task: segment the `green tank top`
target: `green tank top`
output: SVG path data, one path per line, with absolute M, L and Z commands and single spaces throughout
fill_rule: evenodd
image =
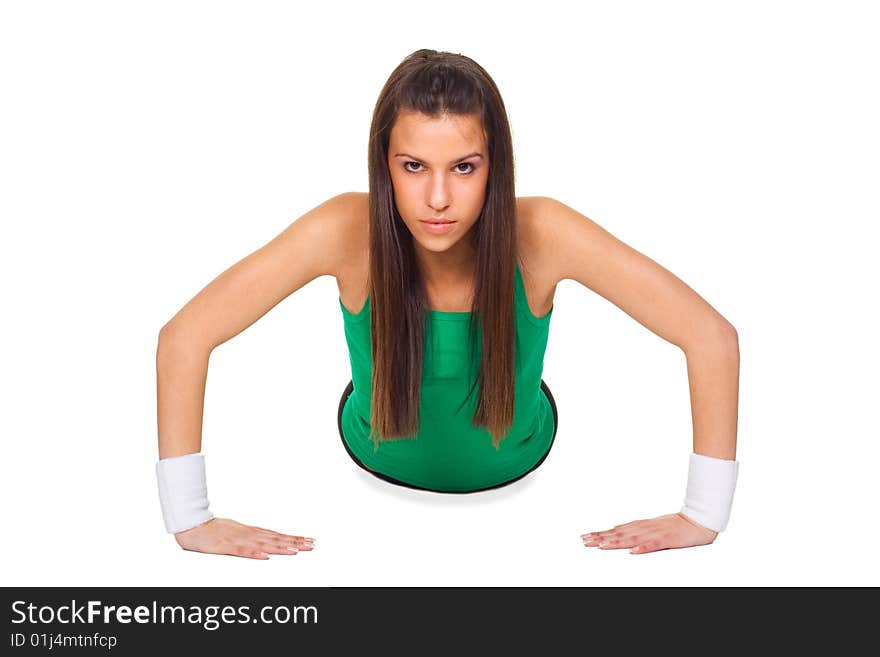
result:
M 339 300 L 351 365 L 353 390 L 344 405 L 341 420 L 343 439 L 354 456 L 370 469 L 395 479 L 418 487 L 441 492 L 467 492 L 495 486 L 517 478 L 531 469 L 544 458 L 551 445 L 555 429 L 552 405 L 541 387 L 543 364 L 553 306 L 543 318 L 534 317 L 528 305 L 518 262 L 515 277 L 515 399 L 513 425 L 496 450 L 488 430 L 470 426 L 475 411 L 479 382 L 468 399 L 468 392 L 475 379 L 481 353 L 481 329 L 477 326 L 476 362 L 470 362 L 468 344 L 469 312 L 429 311 L 426 321 L 424 361 L 421 386 L 420 429 L 415 440 L 407 439 L 380 441 L 377 452 L 369 435 L 372 368 L 369 295 L 361 311 L 353 315 Z

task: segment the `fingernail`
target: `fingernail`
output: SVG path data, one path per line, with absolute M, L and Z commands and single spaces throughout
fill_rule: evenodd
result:
M 298 548 L 297 548 L 293 546 L 287 546 L 287 549 L 293 552 L 298 552 Z

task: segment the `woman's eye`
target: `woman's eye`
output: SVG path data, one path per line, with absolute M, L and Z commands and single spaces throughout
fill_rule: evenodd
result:
M 467 171 L 459 171 L 459 173 L 468 174 L 472 173 L 475 167 L 472 163 L 467 162 L 463 162 L 456 165 L 456 168 L 464 166 L 471 168 Z M 409 165 L 415 165 L 421 167 L 421 163 L 413 161 L 408 161 L 404 163 L 404 169 L 412 173 L 416 173 L 419 171 L 408 168 Z

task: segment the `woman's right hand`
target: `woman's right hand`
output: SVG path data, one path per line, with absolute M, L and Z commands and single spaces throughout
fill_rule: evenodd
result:
M 214 517 L 210 520 L 187 530 L 174 534 L 176 541 L 185 550 L 214 554 L 222 554 L 264 560 L 268 559 L 270 554 L 296 554 L 301 550 L 311 551 L 314 546 L 314 538 L 283 534 L 263 528 L 242 524 L 230 519 Z

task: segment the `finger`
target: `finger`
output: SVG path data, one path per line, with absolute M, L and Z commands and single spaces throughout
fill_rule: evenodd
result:
M 601 549 L 614 549 L 631 548 L 637 543 L 630 538 L 622 537 L 613 538 L 608 537 L 600 541 L 597 546 Z
M 280 535 L 274 538 L 274 540 L 281 541 L 287 544 L 291 544 L 301 550 L 310 550 L 314 548 L 314 541 L 300 537 L 289 537 L 284 535 Z
M 275 548 L 281 550 L 281 553 L 295 553 L 299 551 L 313 549 L 312 546 L 306 544 L 298 543 L 288 540 L 275 540 L 270 543 Z
M 268 541 L 263 539 L 250 539 L 241 543 L 240 546 L 245 552 L 257 555 L 276 553 L 277 548 L 277 544 L 272 541 Z
M 612 529 L 613 530 L 592 531 L 581 535 L 582 538 L 595 536 L 612 531 L 614 530 Z
M 588 539 L 584 539 L 585 546 L 606 547 L 614 542 L 620 541 L 620 536 L 610 534 L 606 535 L 595 536 Z
M 272 554 L 294 555 L 299 553 L 298 547 L 287 544 L 274 544 L 272 545 L 268 545 L 262 548 L 263 551 Z
M 612 537 L 616 537 L 619 533 L 615 530 L 603 530 L 605 531 L 595 532 L 591 533 L 582 535 L 583 540 L 603 540 Z
M 299 551 L 302 547 L 289 540 L 278 540 L 269 538 L 271 539 L 261 539 L 257 540 L 252 543 L 253 546 L 264 551 L 273 551 L 279 553 L 293 553 L 294 550 Z
M 662 550 L 669 548 L 660 539 L 655 539 L 637 543 L 629 552 L 633 554 L 643 554 Z
M 259 535 L 270 540 L 279 541 L 286 543 L 292 543 L 299 549 L 312 549 L 314 545 L 314 539 L 300 536 L 288 535 L 267 530 L 261 530 Z
M 607 535 L 618 533 L 617 532 L 621 529 L 627 525 L 621 525 L 606 530 L 594 531 L 583 535 L 581 536 L 602 535 L 608 536 Z
M 279 534 L 275 535 L 284 540 L 290 540 L 294 541 L 298 543 L 312 543 L 316 542 L 314 538 L 295 535 Z
M 582 538 L 597 536 L 606 536 L 614 534 L 630 529 L 642 521 L 634 521 L 622 525 L 618 525 L 610 529 L 598 531 L 589 532 L 581 535 Z
M 601 532 L 593 532 L 581 535 L 582 540 L 594 540 L 599 539 L 610 534 L 609 530 Z
M 240 545 L 233 548 L 228 554 L 236 556 L 255 559 L 266 560 L 270 557 L 265 552 L 258 548 L 252 546 Z
M 256 526 L 252 526 L 253 528 L 261 531 L 266 532 L 274 536 L 287 539 L 310 541 L 314 542 L 315 539 L 311 537 L 306 537 L 298 535 L 289 535 L 285 534 L 272 530 Z

